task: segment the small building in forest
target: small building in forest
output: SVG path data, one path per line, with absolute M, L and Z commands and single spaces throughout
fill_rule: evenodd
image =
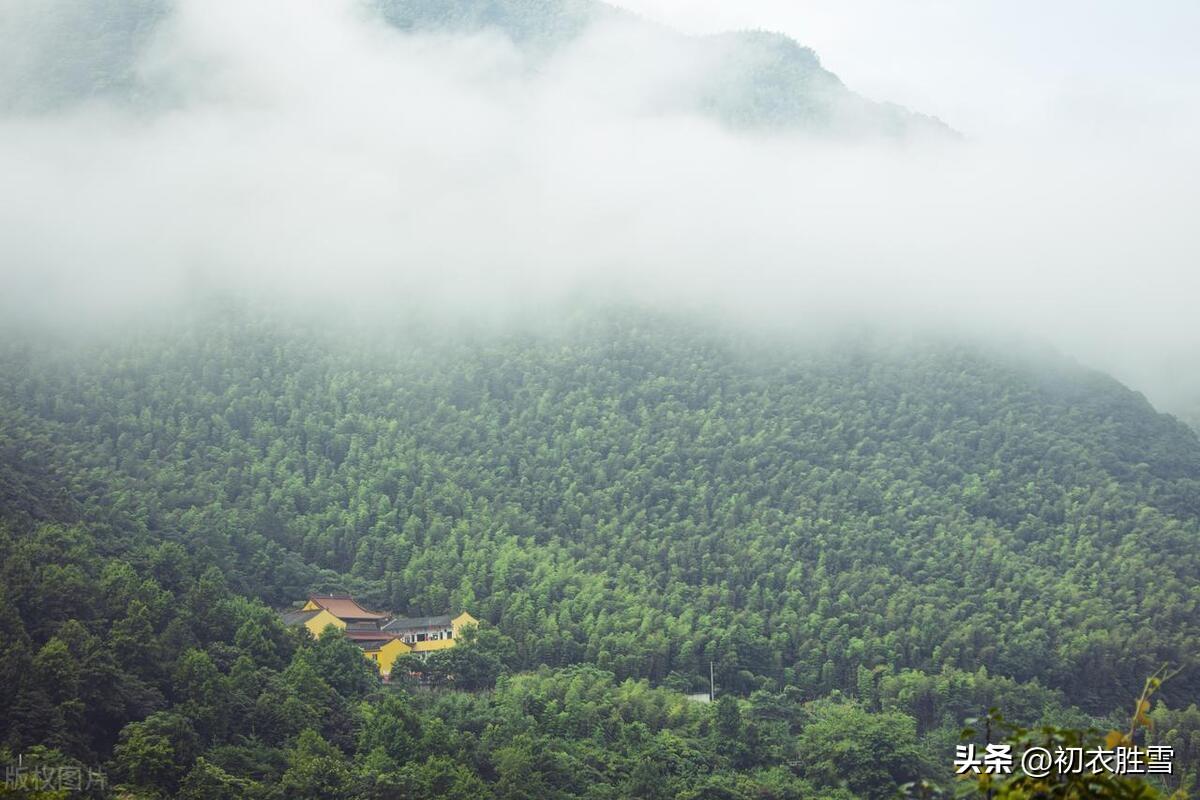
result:
M 477 625 L 478 621 L 466 611 L 453 618 L 448 615 L 411 618 L 395 618 L 383 625 L 383 630 L 394 633 L 417 652 L 428 652 L 451 647 L 460 636 L 462 628 L 468 625 Z
M 409 618 L 366 609 L 347 594 L 312 594 L 300 609 L 281 612 L 285 624 L 292 626 L 302 625 L 316 638 L 330 625 L 342 631 L 344 635 L 362 649 L 365 657 L 378 666 L 381 676 L 389 680 L 395 660 L 402 655 L 414 654 L 424 659 L 430 652 L 455 647 L 465 626 L 478 625 L 478 620 L 465 611 L 453 618 L 449 615 Z
M 364 656 L 377 665 L 384 680 L 389 680 L 394 663 L 398 657 L 411 654 L 412 649 L 397 638 L 391 638 L 386 641 L 375 643 L 371 646 L 359 645 L 364 647 Z

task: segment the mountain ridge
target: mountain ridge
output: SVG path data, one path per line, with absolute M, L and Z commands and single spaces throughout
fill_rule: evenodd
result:
M 473 35 L 491 30 L 509 38 L 535 63 L 575 43 L 593 26 L 615 24 L 638 32 L 632 50 L 628 42 L 605 55 L 613 62 L 636 55 L 638 47 L 653 49 L 674 48 L 697 60 L 696 73 L 670 90 L 678 95 L 668 106 L 705 116 L 742 130 L 793 130 L 843 137 L 877 137 L 899 139 L 921 136 L 954 139 L 958 134 L 936 118 L 913 112 L 895 104 L 870 101 L 847 89 L 837 77 L 823 68 L 814 52 L 780 32 L 744 31 L 697 37 L 683 35 L 598 0 L 447 0 L 374 0 L 364 5 L 397 31 Z M 105 0 L 87 4 L 62 3 L 26 20 L 15 14 L 9 22 L 23 47 L 8 57 L 8 80 L 0 82 L 0 109 L 20 113 L 43 113 L 102 98 L 137 107 L 163 102 L 138 68 L 143 53 L 154 43 L 160 25 L 171 16 L 173 0 Z

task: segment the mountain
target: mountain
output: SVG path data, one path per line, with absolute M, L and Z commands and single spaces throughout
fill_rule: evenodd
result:
M 1165 661 L 1188 667 L 1162 690 L 1172 707 L 1196 696 L 1200 611 L 1200 439 L 1117 382 L 1047 353 L 931 340 L 886 345 L 867 337 L 827 346 L 642 311 L 587 312 L 553 327 L 446 336 L 434 328 L 284 322 L 241 308 L 84 344 L 17 336 L 0 349 L 0 685 L 6 709 L 0 740 L 17 749 L 44 743 L 85 762 L 103 759 L 124 783 L 205 797 L 209 781 L 250 792 L 313 780 L 313 758 L 344 783 L 342 796 L 377 796 L 354 781 L 458 782 L 479 796 L 520 797 L 505 788 L 521 774 L 554 797 L 591 796 L 586 787 L 663 785 L 679 796 L 730 781 L 730 796 L 791 796 L 849 776 L 858 796 L 886 797 L 898 781 L 945 774 L 943 751 L 965 718 L 998 704 L 1017 720 L 1102 720 L 1136 695 L 1143 678 Z M 270 610 L 322 589 L 349 591 L 368 605 L 417 616 L 469 608 L 486 628 L 447 670 L 496 692 L 455 701 L 455 694 L 379 695 L 352 646 L 333 636 L 312 644 L 286 632 Z M 844 764 L 849 741 L 886 735 L 896 757 L 885 770 Z M 710 665 L 724 701 L 712 711 L 682 698 L 706 686 Z M 1192 736 L 1189 718 L 1159 707 L 1172 736 Z M 831 760 L 790 771 L 800 745 Z
M 674 105 L 696 111 L 743 129 L 800 129 L 849 136 L 869 135 L 902 138 L 918 135 L 953 137 L 958 135 L 938 119 L 912 112 L 894 104 L 872 102 L 848 90 L 835 74 L 823 69 L 815 52 L 783 34 L 764 31 L 744 31 L 690 38 L 647 22 L 621 9 L 593 0 L 451 0 L 445 3 L 428 0 L 376 0 L 384 19 L 402 30 L 425 32 L 503 32 L 526 51 L 545 56 L 578 41 L 592 26 L 608 24 L 636 27 L 643 36 L 633 37 L 612 55 L 614 65 L 621 59 L 650 55 L 637 50 L 656 47 L 686 51 L 704 67 L 677 88 Z
M 646 64 L 642 85 L 654 85 L 658 113 L 697 113 L 742 130 L 797 130 L 843 137 L 877 137 L 905 139 L 917 136 L 953 138 L 958 135 L 939 120 L 892 104 L 869 101 L 846 88 L 836 75 L 823 68 L 814 52 L 782 34 L 754 30 L 701 37 L 686 37 L 596 0 L 375 0 L 367 6 L 387 24 L 406 32 L 442 34 L 498 34 L 515 42 L 537 71 L 551 58 L 577 44 L 597 28 L 618 30 L 600 54 L 614 69 L 631 60 Z M 104 0 L 88 3 L 58 0 L 34 13 L 15 9 L 0 18 L 0 39 L 16 43 L 0 61 L 8 77 L 0 82 L 0 110 L 24 112 L 60 109 L 85 100 L 104 98 L 138 107 L 178 101 L 147 76 L 139 65 L 173 10 L 170 0 Z M 688 63 L 683 72 L 665 63 Z M 633 91 L 637 80 L 620 91 Z

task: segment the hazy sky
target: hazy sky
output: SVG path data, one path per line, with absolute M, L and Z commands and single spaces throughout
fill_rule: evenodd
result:
M 676 28 L 699 34 L 747 27 L 783 31 L 817 51 L 825 65 L 857 90 L 877 99 L 891 100 L 939 116 L 973 136 L 990 137 L 1021 132 L 1032 134 L 1048 123 L 1076 128 L 1103 127 L 1115 111 L 1150 130 L 1185 121 L 1194 127 L 1200 104 L 1200 4 L 1190 0 L 1152 0 L 1136 4 L 1106 0 L 918 0 L 620 0 L 615 4 Z
M 597 288 L 663 304 L 716 305 L 747 316 L 957 326 L 1044 338 L 1087 363 L 1112 371 L 1169 408 L 1193 405 L 1200 396 L 1200 228 L 1197 5 L 1060 2 L 814 2 L 630 0 L 625 5 L 691 33 L 754 26 L 786 31 L 814 49 L 853 90 L 941 116 L 968 139 L 931 148 L 746 135 L 703 118 L 661 111 L 662 102 L 711 66 L 693 49 L 642 25 L 604 24 L 536 65 L 500 35 L 414 36 L 389 29 L 354 0 L 297 5 L 289 0 L 180 0 L 135 63 L 144 105 L 97 96 L 52 111 L 0 113 L 0 313 L 39 311 L 66 320 L 185 299 L 199 287 L 232 287 L 327 302 L 335 297 L 366 298 L 385 309 L 413 301 L 475 316 L 514 299 L 544 303 Z M 78 50 L 64 42 L 101 42 L 81 0 L 0 3 L 0 57 L 56 68 Z M 0 69 L 0 90 L 25 89 L 17 71 Z

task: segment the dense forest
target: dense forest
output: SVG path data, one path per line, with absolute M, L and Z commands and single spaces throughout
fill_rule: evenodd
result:
M 1045 352 L 921 338 L 887 345 L 866 334 L 834 344 L 626 309 L 449 337 L 419 324 L 303 324 L 236 305 L 89 341 L 9 335 L 0 349 L 0 748 L 100 765 L 135 794 L 192 797 L 888 797 L 904 781 L 947 778 L 959 728 L 994 705 L 1022 723 L 1115 726 L 1147 677 L 1165 662 L 1184 667 L 1158 695 L 1152 737 L 1177 749 L 1176 786 L 1200 766 L 1200 669 L 1200 444 L 1195 433 L 1113 380 Z M 315 641 L 282 626 L 275 611 L 317 590 L 347 590 L 371 606 L 414 615 L 467 609 L 484 623 L 473 641 L 430 660 L 422 685 L 382 685 L 354 645 L 332 632 Z M 706 689 L 711 663 L 719 702 L 697 705 L 684 694 Z

